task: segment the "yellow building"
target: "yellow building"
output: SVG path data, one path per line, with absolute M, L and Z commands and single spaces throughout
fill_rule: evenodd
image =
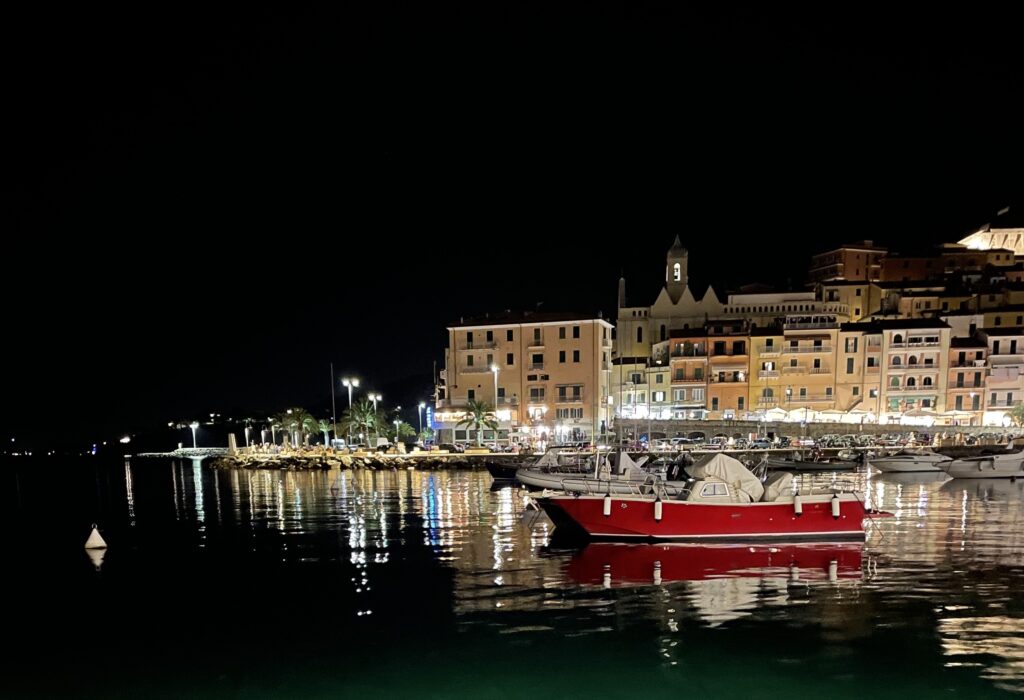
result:
M 434 417 L 439 442 L 476 442 L 475 431 L 456 424 L 465 417 L 465 408 L 471 400 L 483 401 L 496 409 L 500 430 L 483 430 L 483 440 L 490 442 L 547 443 L 559 441 L 586 441 L 610 428 L 610 387 L 612 340 L 612 325 L 603 319 L 574 314 L 524 312 L 492 315 L 484 318 L 468 319 L 447 328 L 449 336 Z

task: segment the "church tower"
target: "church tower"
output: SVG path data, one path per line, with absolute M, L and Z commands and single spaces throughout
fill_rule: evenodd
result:
M 688 252 L 682 245 L 677 234 L 673 245 L 667 253 L 666 270 L 666 289 L 672 302 L 677 303 L 687 287 L 688 277 Z

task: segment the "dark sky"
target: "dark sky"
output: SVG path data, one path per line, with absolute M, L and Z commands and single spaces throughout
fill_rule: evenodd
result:
M 5 430 L 22 435 L 59 432 L 81 440 L 215 411 L 274 410 L 299 403 L 321 414 L 329 405 L 328 363 L 407 406 L 429 394 L 432 361 L 441 359 L 445 321 L 491 309 L 613 310 L 617 277 L 626 273 L 633 302 L 651 301 L 661 280 L 663 255 L 677 232 L 691 251 L 691 277 L 724 290 L 741 282 L 799 280 L 811 252 L 846 240 L 872 238 L 899 248 L 955 239 L 1019 196 L 1024 172 L 1018 20 L 1008 15 L 925 10 L 831 15 L 782 10 L 698 12 L 671 3 L 610 5 L 583 3 L 529 11 L 488 2 L 458 7 L 371 1 L 319 9 L 100 7 L 9 9 L 0 29 L 5 75 L 4 217 L 7 380 L 3 397 Z

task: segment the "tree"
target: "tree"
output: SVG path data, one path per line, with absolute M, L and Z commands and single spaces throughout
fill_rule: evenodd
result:
M 378 416 L 373 406 L 372 402 L 365 398 L 359 400 L 346 410 L 341 419 L 341 425 L 349 432 L 363 433 L 368 436 L 371 429 L 378 425 Z
M 429 427 L 424 427 L 418 434 L 418 440 L 425 442 L 434 438 L 434 430 Z
M 1007 414 L 1015 423 L 1019 427 L 1024 426 L 1024 403 L 1013 406 L 1007 413 Z
M 392 422 L 389 426 L 390 430 L 394 430 L 398 427 L 394 439 L 395 444 L 400 441 L 402 437 L 410 437 L 415 435 L 415 431 L 410 425 L 403 421 L 399 421 L 397 425 Z M 388 433 L 389 439 L 391 436 L 390 431 Z
M 319 431 L 319 423 L 309 412 L 304 409 L 295 407 L 287 410 L 277 417 L 285 428 L 292 433 L 294 445 L 297 447 L 303 442 L 302 437 L 311 435 Z
M 319 431 L 323 433 L 324 437 L 324 446 L 329 446 L 329 433 L 332 427 L 331 423 L 324 419 L 318 420 L 318 427 Z
M 482 429 L 485 427 L 497 431 L 498 427 L 497 418 L 490 405 L 483 401 L 478 401 L 470 399 L 467 405 L 465 418 L 456 424 L 456 427 L 466 426 L 475 429 L 477 434 L 477 445 L 482 446 Z

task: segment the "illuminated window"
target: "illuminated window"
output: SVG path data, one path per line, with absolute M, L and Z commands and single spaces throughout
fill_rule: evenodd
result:
M 675 263 L 673 267 L 673 280 L 677 282 L 681 281 L 681 263 Z

